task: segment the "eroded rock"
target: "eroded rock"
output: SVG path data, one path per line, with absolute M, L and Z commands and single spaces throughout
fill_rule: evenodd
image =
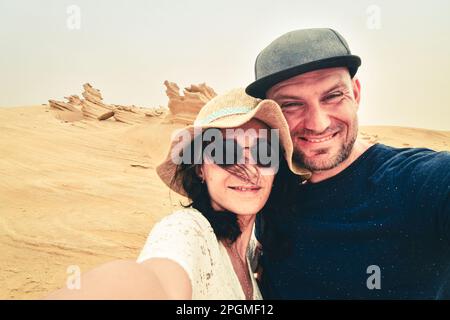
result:
M 166 118 L 168 122 L 187 124 L 192 124 L 200 109 L 210 100 L 218 94 L 215 91 L 204 83 L 196 85 L 191 85 L 190 87 L 184 88 L 183 95 L 180 95 L 180 89 L 177 84 L 166 80 L 164 84 L 166 87 L 166 93 L 169 98 L 168 107 L 170 112 Z
M 110 104 L 106 104 L 103 100 L 101 92 L 90 84 L 88 83 L 83 85 L 84 90 L 82 94 L 84 100 L 75 94 L 65 98 L 66 102 L 63 101 L 49 100 L 50 108 L 57 110 L 57 117 L 62 120 L 69 121 L 76 121 L 84 119 L 93 119 L 103 121 L 111 118 L 117 121 L 130 124 L 143 123 L 149 121 L 153 117 L 159 117 L 165 114 L 167 109 L 162 107 L 154 108 L 145 108 L 134 106 L 125 106 Z

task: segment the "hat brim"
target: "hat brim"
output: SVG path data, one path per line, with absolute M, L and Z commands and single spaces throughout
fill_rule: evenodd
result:
M 347 56 L 334 57 L 315 61 L 290 68 L 277 72 L 261 78 L 248 85 L 245 91 L 248 95 L 258 98 L 264 99 L 268 90 L 273 86 L 278 83 L 298 75 L 308 72 L 320 69 L 339 67 L 348 67 L 352 79 L 356 73 L 358 68 L 361 64 L 361 58 L 355 55 L 345 55 Z
M 165 184 L 170 188 L 181 195 L 188 196 L 183 187 L 180 181 L 173 181 L 176 172 L 177 166 L 172 160 L 172 153 L 175 147 L 177 152 L 186 147 L 195 137 L 194 135 L 207 129 L 212 128 L 222 129 L 239 127 L 253 119 L 257 119 L 263 122 L 270 128 L 279 129 L 279 137 L 282 148 L 289 167 L 294 173 L 304 178 L 308 178 L 311 173 L 307 170 L 299 167 L 292 162 L 293 146 L 289 130 L 288 125 L 282 113 L 280 108 L 276 102 L 272 100 L 263 100 L 249 113 L 232 115 L 224 117 L 205 125 L 200 126 L 190 125 L 182 129 L 190 134 L 191 139 L 182 145 L 179 145 L 180 142 L 174 139 L 171 142 L 168 153 L 166 158 L 156 169 L 158 175 Z

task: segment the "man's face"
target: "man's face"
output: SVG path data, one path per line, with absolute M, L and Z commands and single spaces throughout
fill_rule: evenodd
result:
M 360 85 L 357 79 L 352 80 L 347 68 L 330 68 L 308 72 L 281 82 L 270 88 L 266 94 L 267 98 L 275 100 L 281 107 L 290 129 L 291 136 L 294 146 L 294 155 L 293 160 L 298 164 L 312 171 L 322 171 L 334 168 L 347 159 L 351 152 L 358 132 L 357 111 L 360 99 Z

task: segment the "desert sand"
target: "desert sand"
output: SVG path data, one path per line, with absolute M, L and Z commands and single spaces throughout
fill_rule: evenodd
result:
M 211 97 L 215 95 L 214 91 L 200 85 L 184 89 L 184 97 L 172 97 L 169 102 L 170 109 L 166 111 L 160 108 L 150 110 L 132 106 L 120 106 L 104 104 L 104 112 L 98 112 L 98 106 L 103 103 L 100 95 L 95 98 L 95 89 L 84 88 L 88 98 L 69 97 L 67 102 L 53 101 L 48 105 L 4 108 L 0 109 L 0 299 L 29 299 L 42 298 L 49 292 L 65 285 L 68 266 L 76 265 L 86 271 L 102 263 L 116 259 L 133 259 L 137 257 L 153 224 L 176 208 L 183 199 L 172 192 L 159 180 L 154 170 L 156 165 L 165 157 L 171 133 L 192 120 L 204 97 Z M 360 133 L 362 138 L 372 142 L 380 142 L 399 147 L 426 147 L 437 150 L 450 150 L 450 132 L 409 128 L 376 126 L 361 128 Z M 190 95 L 194 95 L 195 107 L 183 108 Z M 167 83 L 168 93 L 179 90 L 171 83 Z M 199 92 L 204 92 L 203 98 L 199 99 Z

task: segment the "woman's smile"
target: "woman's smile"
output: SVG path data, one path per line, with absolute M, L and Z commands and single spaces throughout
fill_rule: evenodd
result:
M 263 188 L 259 186 L 230 186 L 227 188 L 229 188 L 237 192 L 242 193 L 250 193 L 254 194 L 258 192 Z

